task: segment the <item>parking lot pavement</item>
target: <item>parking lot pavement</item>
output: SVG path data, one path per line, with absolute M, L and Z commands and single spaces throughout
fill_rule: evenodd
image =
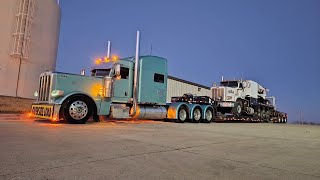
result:
M 181 124 L 160 121 L 136 120 L 103 121 L 98 123 L 90 122 L 80 125 L 75 125 L 63 123 L 53 124 L 45 120 L 29 119 L 25 116 L 0 115 L 0 179 L 320 179 L 320 126 L 262 123 L 222 123 L 200 124 L 185 123 Z

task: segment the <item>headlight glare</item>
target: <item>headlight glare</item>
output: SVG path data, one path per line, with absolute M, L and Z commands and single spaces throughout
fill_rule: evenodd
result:
M 56 97 L 63 96 L 64 92 L 65 91 L 59 90 L 53 90 L 51 93 L 52 98 L 53 97 Z

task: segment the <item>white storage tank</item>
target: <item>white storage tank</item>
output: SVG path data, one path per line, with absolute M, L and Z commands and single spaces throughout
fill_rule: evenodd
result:
M 211 88 L 206 86 L 195 83 L 178 78 L 172 76 L 168 76 L 167 87 L 167 103 L 171 102 L 171 97 L 181 96 L 184 94 L 189 93 L 198 96 L 207 96 L 211 97 Z
M 0 3 L 0 59 L 0 95 L 27 98 L 34 98 L 33 94 L 35 90 L 37 90 L 40 73 L 47 71 L 55 71 L 57 54 L 60 26 L 60 8 L 57 0 L 1 0 Z

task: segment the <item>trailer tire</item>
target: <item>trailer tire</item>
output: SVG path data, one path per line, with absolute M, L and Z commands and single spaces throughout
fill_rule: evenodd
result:
M 176 122 L 179 123 L 183 123 L 188 119 L 188 115 L 187 108 L 185 106 L 181 106 L 178 111 L 177 113 L 178 113 Z
M 62 116 L 64 120 L 72 124 L 84 124 L 90 117 L 93 111 L 92 105 L 90 100 L 86 97 L 82 95 L 76 95 L 69 98 L 63 103 L 62 108 Z
M 214 115 L 214 111 L 210 108 L 208 108 L 205 113 L 204 116 L 203 122 L 206 123 L 211 123 L 213 119 Z
M 202 116 L 201 109 L 197 107 L 197 108 L 194 109 L 192 113 L 192 118 L 193 116 L 192 121 L 194 123 L 199 123 L 201 120 Z
M 282 117 L 282 123 L 286 123 L 287 121 L 286 117 Z

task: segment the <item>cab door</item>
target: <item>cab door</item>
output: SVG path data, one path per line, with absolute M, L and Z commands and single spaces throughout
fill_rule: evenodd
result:
M 120 76 L 114 78 L 113 97 L 113 102 L 118 102 L 127 103 L 132 96 L 132 76 L 129 74 L 132 74 L 132 70 L 129 69 L 129 67 L 121 66 L 120 69 Z

